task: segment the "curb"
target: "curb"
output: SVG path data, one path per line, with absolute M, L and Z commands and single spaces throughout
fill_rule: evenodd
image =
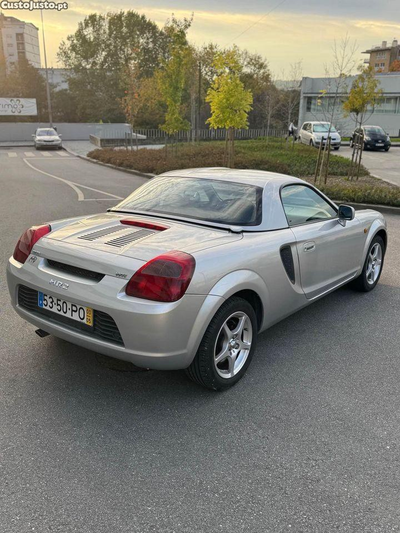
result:
M 63 149 L 72 155 L 79 158 L 87 161 L 93 163 L 120 171 L 128 173 L 136 176 L 141 177 L 148 179 L 151 179 L 156 175 L 144 173 L 134 170 L 125 168 L 110 164 L 104 163 L 89 157 L 78 154 L 67 148 L 63 146 Z

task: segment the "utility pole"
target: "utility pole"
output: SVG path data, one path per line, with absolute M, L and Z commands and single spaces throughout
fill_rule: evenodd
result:
M 50 89 L 48 77 L 47 56 L 46 52 L 45 35 L 44 29 L 43 14 L 43 10 L 41 10 L 42 35 L 43 43 L 44 54 L 45 66 L 46 82 L 47 100 L 48 106 L 49 124 L 51 128 L 53 127 L 52 112 Z
M 200 141 L 200 125 L 201 105 L 201 95 L 202 81 L 201 62 L 199 62 L 198 65 L 198 95 L 197 116 L 197 133 L 196 137 L 198 142 Z

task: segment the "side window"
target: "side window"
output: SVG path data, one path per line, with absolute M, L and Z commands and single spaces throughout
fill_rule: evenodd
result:
M 304 123 L 302 127 L 302 129 L 303 131 L 307 131 L 308 123 Z
M 331 219 L 337 216 L 336 210 L 317 193 L 312 189 L 304 185 L 296 185 L 288 185 L 282 189 L 281 196 L 283 205 L 289 226 L 299 225 L 317 221 Z

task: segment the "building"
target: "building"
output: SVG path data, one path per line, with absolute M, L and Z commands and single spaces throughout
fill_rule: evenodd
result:
M 355 124 L 351 117 L 344 117 L 342 107 L 343 102 L 351 88 L 352 84 L 356 77 L 349 78 L 345 83 L 341 83 L 340 89 L 336 97 L 337 80 L 333 78 L 315 78 L 303 77 L 301 85 L 301 90 L 299 116 L 299 128 L 305 121 L 330 121 L 334 115 L 334 126 L 341 131 L 342 136 L 346 136 L 354 130 Z M 390 73 L 386 74 L 377 74 L 383 94 L 383 99 L 381 104 L 375 108 L 368 120 L 368 124 L 380 126 L 392 136 L 400 136 L 400 73 Z M 334 113 L 333 108 L 336 101 Z
M 66 89 L 68 89 L 68 75 L 70 71 L 69 69 L 55 68 L 48 68 L 48 78 L 49 82 L 53 87 L 55 91 Z M 46 68 L 39 68 L 38 70 L 45 80 L 46 78 Z
M 38 28 L 31 23 L 24 22 L 14 17 L 8 16 L 0 13 L 0 58 L 2 55 L 5 59 L 8 68 L 17 62 L 22 57 L 26 58 L 34 67 L 41 68 L 38 32 Z
M 365 59 L 363 63 L 368 64 L 374 68 L 376 72 L 387 73 L 389 72 L 390 65 L 395 61 L 400 59 L 400 47 L 398 42 L 395 38 L 389 47 L 387 41 L 382 42 L 381 46 L 377 46 L 368 50 L 362 53 L 369 54 L 369 59 Z

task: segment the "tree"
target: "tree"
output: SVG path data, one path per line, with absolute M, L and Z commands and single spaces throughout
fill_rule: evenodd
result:
M 284 82 L 281 95 L 281 103 L 284 126 L 287 130 L 291 122 L 298 116 L 300 100 L 300 86 L 303 74 L 302 65 L 301 61 L 290 65 L 290 69 L 288 75 L 284 72 L 282 74 L 282 79 Z
M 169 38 L 165 32 L 144 16 L 132 11 L 103 14 L 91 14 L 78 24 L 78 28 L 74 34 L 68 36 L 66 40 L 61 42 L 58 54 L 59 61 L 72 72 L 68 80 L 70 93 L 75 99 L 78 106 L 77 111 L 82 121 L 122 121 L 124 117 L 121 108 L 121 100 L 124 96 L 125 87 L 122 80 L 126 69 L 135 67 L 141 78 L 151 77 L 166 56 Z
M 316 169 L 315 176 L 315 181 L 319 175 L 319 182 L 324 175 L 324 183 L 326 183 L 329 170 L 329 150 L 330 144 L 329 140 L 332 126 L 334 126 L 338 115 L 342 112 L 342 103 L 343 94 L 348 92 L 348 81 L 355 68 L 357 63 L 355 57 L 357 46 L 356 42 L 351 43 L 347 34 L 340 42 L 334 41 L 332 53 L 332 64 L 325 66 L 325 76 L 327 80 L 326 88 L 320 91 L 320 97 L 317 102 L 325 121 L 329 123 L 324 150 L 321 158 L 318 158 L 317 167 L 320 162 L 320 167 Z
M 25 117 L 20 120 L 29 121 L 38 121 L 43 122 L 48 121 L 48 113 L 46 91 L 45 81 L 43 77 L 36 68 L 31 65 L 26 58 L 22 57 L 12 66 L 7 70 L 7 75 L 0 80 L 0 92 L 3 96 L 25 98 L 36 98 L 38 113 L 37 117 Z M 15 117 L 0 117 L 1 122 L 6 122 L 15 121 Z
M 355 123 L 356 128 L 362 126 L 373 113 L 375 108 L 380 102 L 382 98 L 382 90 L 379 89 L 380 81 L 376 78 L 374 69 L 370 66 L 367 67 L 359 66 L 359 74 L 354 81 L 348 96 L 346 100 L 343 104 L 343 108 L 345 116 L 351 116 Z
M 133 128 L 137 127 L 148 128 L 157 128 L 163 119 L 165 112 L 164 106 L 163 106 L 158 88 L 158 81 L 155 76 L 148 78 L 140 78 L 135 68 L 127 67 L 123 80 L 125 88 L 125 95 L 121 100 L 121 105 L 126 117 L 127 122 L 131 124 Z
M 348 96 L 346 100 L 343 104 L 343 108 L 345 116 L 351 116 L 355 123 L 356 128 L 360 128 L 370 117 L 373 113 L 376 105 L 378 105 L 382 99 L 383 92 L 379 88 L 380 82 L 375 76 L 375 72 L 372 66 L 365 67 L 359 66 L 359 74 L 354 81 Z M 353 139 L 353 148 L 351 164 L 349 172 L 349 178 L 353 180 L 355 165 L 357 168 L 357 179 L 358 179 L 362 156 L 363 143 L 358 136 L 357 139 Z
M 191 57 L 191 50 L 187 41 L 186 34 L 192 22 L 192 19 L 186 19 L 179 21 L 173 17 L 166 25 L 165 31 L 170 40 L 168 51 L 168 59 L 164 61 L 163 66 L 158 75 L 158 84 L 161 96 L 163 101 L 166 105 L 167 109 L 164 123 L 160 125 L 161 129 L 165 131 L 168 135 L 175 135 L 178 131 L 190 129 L 190 123 L 183 117 L 182 99 L 187 79 L 187 68 L 190 63 Z
M 392 62 L 389 68 L 389 72 L 400 72 L 400 60 L 396 60 Z
M 245 88 L 243 83 L 240 78 L 242 70 L 238 49 L 236 47 L 225 52 L 220 52 L 216 54 L 214 61 L 214 66 L 216 70 L 216 75 L 211 86 L 208 91 L 206 99 L 210 104 L 211 112 L 211 116 L 207 121 L 213 129 L 225 128 L 227 137 L 227 165 L 233 168 L 234 160 L 234 133 L 236 128 L 248 128 L 248 114 L 252 108 L 253 98 L 251 91 Z

